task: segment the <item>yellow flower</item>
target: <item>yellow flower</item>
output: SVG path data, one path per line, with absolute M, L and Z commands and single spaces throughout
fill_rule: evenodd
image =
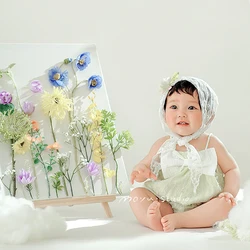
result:
M 57 119 L 61 120 L 65 118 L 66 114 L 66 112 L 71 110 L 72 108 L 72 100 L 68 99 L 63 92 L 63 90 L 54 87 L 53 89 L 53 93 L 49 93 L 45 91 L 43 95 L 42 96 L 42 107 L 43 111 L 45 114 Z
M 13 149 L 16 154 L 25 154 L 30 148 L 31 142 L 29 137 L 28 136 L 24 136 L 24 137 L 16 141 L 12 146 Z
M 90 143 L 91 143 L 93 150 L 93 160 L 97 163 L 101 163 L 102 160 L 106 158 L 105 157 L 104 152 L 103 152 L 101 143 L 102 139 L 102 134 L 103 133 L 94 131 L 91 137 Z
M 97 131 L 90 130 L 92 131 L 91 142 L 92 145 L 96 145 L 95 146 L 94 148 L 100 146 L 103 136 L 101 132 Z
M 99 109 L 98 111 L 97 105 L 94 100 L 95 99 L 95 95 L 94 93 L 92 97 L 89 96 L 88 98 L 90 99 L 91 103 L 87 109 L 88 116 L 92 121 L 94 125 L 91 126 L 98 127 L 99 127 L 100 123 L 102 119 L 102 113 Z
M 111 178 L 111 177 L 115 176 L 115 170 L 111 170 L 105 167 L 103 168 L 104 172 L 104 173 L 107 178 Z
M 102 114 L 100 110 L 92 110 L 92 112 L 90 112 L 90 117 L 92 121 L 97 123 L 98 124 L 101 122 L 102 118 Z
M 97 163 L 101 163 L 103 159 L 104 161 L 105 157 L 100 148 L 95 150 L 94 150 L 92 154 L 93 160 L 94 161 Z

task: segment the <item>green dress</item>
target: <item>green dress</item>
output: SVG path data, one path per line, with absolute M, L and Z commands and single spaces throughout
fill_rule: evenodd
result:
M 161 200 L 166 201 L 171 204 L 174 212 L 183 212 L 196 207 L 216 196 L 223 190 L 224 184 L 224 175 L 217 163 L 217 157 L 215 149 L 206 147 L 203 151 L 198 151 L 202 163 L 198 167 L 200 173 L 196 176 L 194 175 L 195 171 L 188 165 L 191 164 L 187 159 L 187 152 L 175 151 L 170 153 L 162 160 L 160 155 L 153 160 L 151 166 L 152 171 L 159 177 L 156 181 L 152 180 L 146 181 L 143 185 Z M 156 171 L 155 165 L 157 165 L 158 171 Z M 194 186 L 195 181 L 199 182 Z

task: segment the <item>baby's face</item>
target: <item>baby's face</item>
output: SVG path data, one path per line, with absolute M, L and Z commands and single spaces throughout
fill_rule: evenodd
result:
M 182 92 L 179 93 L 175 92 L 170 96 L 167 97 L 165 119 L 168 126 L 171 131 L 181 136 L 186 136 L 190 135 L 194 133 L 201 127 L 202 123 L 202 112 L 199 105 L 198 94 L 196 90 L 193 94 L 193 96 Z

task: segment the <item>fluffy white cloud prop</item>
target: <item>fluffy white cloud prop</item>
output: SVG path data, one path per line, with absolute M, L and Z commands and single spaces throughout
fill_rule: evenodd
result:
M 229 214 L 228 219 L 218 223 L 217 227 L 231 234 L 234 238 L 237 238 L 243 241 L 250 241 L 250 181 L 244 186 L 243 200 L 238 202 L 238 204 L 232 208 Z
M 63 235 L 66 231 L 66 224 L 65 220 L 61 217 L 54 211 L 52 207 L 48 207 L 44 209 L 35 208 L 32 202 L 22 198 L 16 198 L 9 196 L 4 196 L 0 195 L 0 243 L 9 244 L 19 244 L 24 243 L 28 241 L 32 241 L 51 238 L 59 237 Z

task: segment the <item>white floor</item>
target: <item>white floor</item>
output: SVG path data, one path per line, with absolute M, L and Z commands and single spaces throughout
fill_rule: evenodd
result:
M 97 204 L 81 205 L 69 207 L 57 207 L 56 210 L 66 219 L 68 229 L 64 236 L 60 238 L 27 243 L 22 245 L 0 245 L 1 250 L 9 249 L 28 250 L 52 250 L 58 249 L 62 250 L 103 249 L 113 250 L 122 249 L 136 249 L 151 250 L 155 248 L 162 249 L 178 250 L 181 249 L 204 250 L 208 249 L 233 250 L 237 249 L 242 250 L 250 250 L 250 242 L 243 242 L 234 239 L 226 233 L 215 229 L 198 229 L 176 230 L 171 233 L 155 232 L 138 224 L 135 219 L 130 209 L 128 202 L 117 197 L 117 201 L 109 203 L 114 217 L 111 219 L 107 219 L 101 204 Z

